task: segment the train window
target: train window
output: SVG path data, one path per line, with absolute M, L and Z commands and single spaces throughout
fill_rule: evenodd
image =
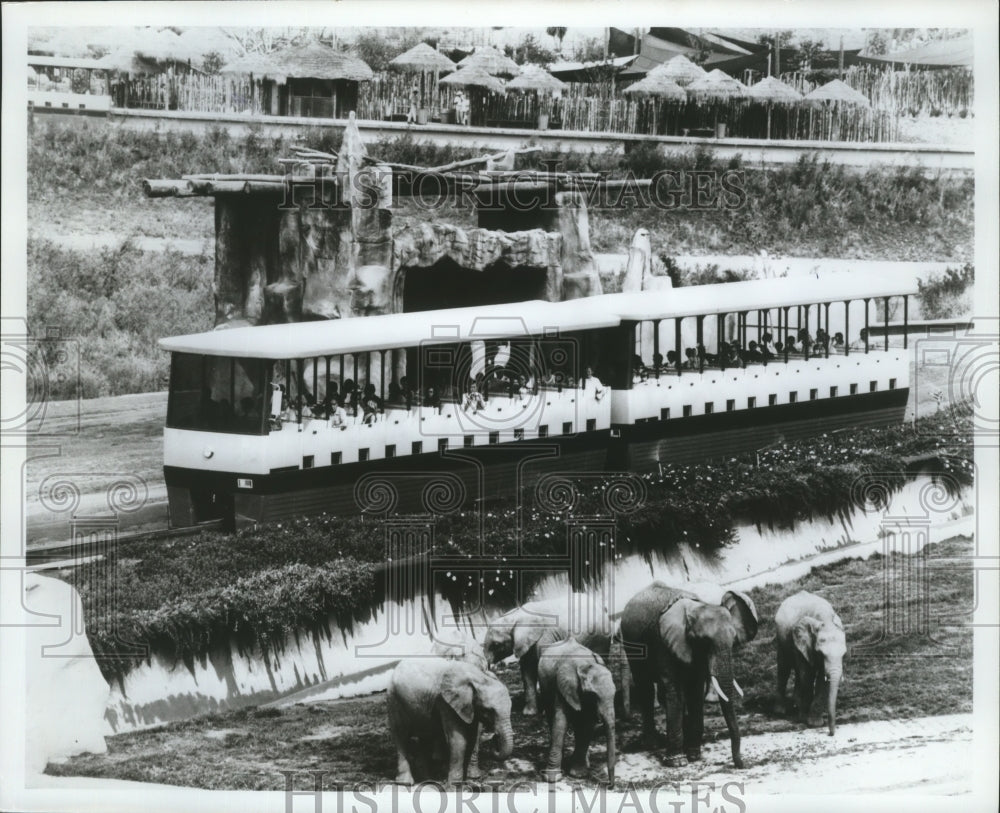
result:
M 393 443 L 385 446 L 385 458 L 388 459 L 394 458 L 396 455 L 396 447 Z
M 878 381 L 874 380 L 869 382 L 869 391 L 872 392 L 877 392 L 878 388 L 877 382 Z
M 830 398 L 834 398 L 838 396 L 838 387 L 836 386 L 831 386 L 830 389 Z
M 665 407 L 661 408 L 660 415 L 661 420 L 670 420 L 670 407 Z
M 897 383 L 897 379 L 895 378 L 890 378 L 889 381 L 889 389 L 892 390 L 896 389 Z
M 735 411 L 735 399 L 727 399 L 726 406 L 726 411 L 729 412 Z
M 360 448 L 358 454 L 359 462 L 364 462 L 369 460 L 370 454 L 370 450 L 367 448 Z
M 314 456 L 311 455 L 303 457 L 302 468 L 305 469 L 310 469 L 314 467 Z
M 523 440 L 524 436 L 524 428 L 515 428 L 514 431 L 514 440 Z
M 591 432 L 596 430 L 596 419 L 587 419 L 586 424 L 586 431 Z
M 818 389 L 814 388 L 810 390 L 810 400 L 817 400 L 818 398 Z
M 714 411 L 714 402 L 706 402 L 704 406 L 704 414 L 712 414 Z
M 338 451 L 331 453 L 331 465 L 340 465 L 342 458 L 342 453 Z
M 572 434 L 573 430 L 573 426 L 572 422 L 564 422 L 562 426 L 562 434 L 567 435 Z
M 271 410 L 270 387 L 267 382 L 270 363 L 263 360 L 212 356 L 184 353 L 173 353 L 166 425 L 171 428 L 240 434 L 265 434 L 265 417 Z
M 683 405 L 683 417 L 690 417 L 692 414 L 692 405 Z
M 747 407 L 748 409 L 752 409 L 756 407 L 756 397 L 750 396 L 752 397 L 748 397 L 748 403 Z
M 418 455 L 422 453 L 422 441 L 416 441 L 411 443 L 411 454 Z
M 499 444 L 499 432 L 495 431 L 489 433 L 489 444 L 494 445 Z
M 858 386 L 855 382 L 850 385 L 850 394 L 855 396 L 858 392 Z
M 769 406 L 773 406 L 777 405 L 777 394 L 770 394 L 768 398 L 768 402 Z
M 463 444 L 465 448 L 470 448 L 474 446 L 474 435 L 465 435 L 464 438 L 464 444 Z
M 548 437 L 548 425 L 540 425 L 538 429 L 538 438 L 544 438 Z
M 449 443 L 447 438 L 440 438 L 438 441 L 438 451 L 441 452 L 447 451 Z
M 796 403 L 797 401 L 797 392 L 795 391 L 790 391 L 789 394 L 789 403 Z

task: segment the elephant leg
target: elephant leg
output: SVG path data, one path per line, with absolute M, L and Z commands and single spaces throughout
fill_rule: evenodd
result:
M 700 681 L 690 681 L 686 684 L 684 695 L 683 730 L 683 745 L 686 758 L 690 761 L 696 761 L 701 759 L 701 749 L 703 737 L 704 713 L 704 687 Z
M 525 704 L 523 710 L 524 716 L 535 716 L 538 712 L 537 686 L 538 682 L 538 657 L 533 647 L 520 661 Z
M 481 724 L 476 723 L 473 737 L 469 745 L 465 775 L 470 779 L 478 779 L 482 777 L 482 773 L 479 767 L 479 751 L 482 728 Z
M 799 715 L 799 719 L 802 725 L 809 727 L 809 719 L 813 698 L 813 687 L 814 677 L 811 670 L 807 667 L 802 667 L 797 674 L 796 684 L 798 689 Z
M 635 696 L 642 718 L 643 744 L 648 748 L 656 747 L 655 736 L 655 718 L 654 714 L 655 706 L 654 683 L 652 677 L 645 664 L 637 660 L 629 660 L 635 684 Z
M 779 704 L 778 713 L 784 713 L 786 708 L 786 689 L 792 666 L 792 660 L 789 654 L 779 641 L 777 648 L 777 695 Z
M 546 780 L 550 782 L 558 781 L 561 776 L 562 759 L 566 727 L 568 722 L 566 712 L 561 701 L 556 700 L 553 705 L 550 729 L 550 746 L 546 771 Z
M 407 785 L 412 785 L 414 781 L 408 755 L 409 749 L 409 733 L 397 719 L 390 719 L 390 733 L 397 751 L 397 769 L 396 782 Z
M 465 780 L 464 770 L 469 742 L 466 735 L 459 726 L 454 726 L 445 732 L 448 749 L 448 785 L 453 786 L 458 785 Z
M 683 755 L 683 696 L 676 682 L 669 678 L 659 682 L 658 687 L 662 704 L 665 712 L 667 745 L 666 752 L 667 766 L 672 767 L 681 767 L 687 764 L 687 760 Z
M 588 756 L 589 748 L 593 738 L 595 723 L 593 716 L 584 712 L 576 714 L 574 729 L 575 744 L 569 771 L 570 776 L 577 778 L 587 777 L 589 771 L 589 761 Z

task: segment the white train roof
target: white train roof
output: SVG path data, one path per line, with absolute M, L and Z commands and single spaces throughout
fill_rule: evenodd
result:
M 885 277 L 862 278 L 847 273 L 813 277 L 771 279 L 607 295 L 559 302 L 531 301 L 505 304 L 265 326 L 231 328 L 161 339 L 160 346 L 167 351 L 220 356 L 272 359 L 304 358 L 412 347 L 430 343 L 449 343 L 566 333 L 573 331 L 614 327 L 624 322 L 719 314 L 913 294 L 917 292 L 916 280 Z
M 534 300 L 516 303 L 275 325 L 221 329 L 209 332 L 162 339 L 159 346 L 169 351 L 211 355 L 271 359 L 304 358 L 419 346 L 423 344 L 467 342 L 478 339 L 512 338 L 618 326 L 620 320 L 615 314 L 581 309 L 579 313 L 554 309 L 555 303 Z

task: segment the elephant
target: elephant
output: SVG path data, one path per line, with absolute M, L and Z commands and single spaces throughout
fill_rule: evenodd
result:
M 427 762 L 430 755 L 444 752 L 448 761 L 447 782 L 452 785 L 476 776 L 468 770 L 474 749 L 482 729 L 495 731 L 499 756 L 503 761 L 509 757 L 513 748 L 513 735 L 510 718 L 511 702 L 507 688 L 495 677 L 466 662 L 435 657 L 416 657 L 401 660 L 390 677 L 387 704 L 390 731 L 398 753 L 397 782 L 410 785 L 414 779 L 411 767 L 414 763 Z M 430 765 L 427 778 L 434 778 L 434 768 Z
M 484 671 L 489 671 L 489 666 L 481 643 L 467 635 L 453 635 L 435 638 L 431 647 L 431 653 L 447 659 L 457 660 L 466 662 Z
M 843 623 L 829 602 L 821 597 L 806 591 L 801 591 L 783 600 L 776 614 L 777 681 L 779 699 L 784 706 L 786 685 L 793 665 L 795 670 L 795 687 L 800 721 L 807 726 L 814 695 L 821 693 L 821 683 L 827 682 L 827 711 L 829 736 L 834 736 L 836 729 L 836 707 L 839 686 L 843 675 L 843 659 L 846 652 L 846 639 Z
M 483 650 L 489 663 L 494 664 L 514 653 L 520 664 L 525 703 L 522 713 L 527 716 L 537 715 L 538 660 L 540 655 L 539 640 L 547 630 L 553 633 L 556 640 L 573 637 L 594 651 L 607 653 L 610 649 L 612 625 L 605 609 L 593 614 L 586 605 L 591 598 L 573 593 L 574 608 L 582 611 L 573 614 L 575 619 L 582 619 L 581 623 L 573 623 L 568 614 L 567 601 L 562 598 L 528 602 L 492 620 L 489 624 L 483 640 Z
M 601 721 L 605 725 L 607 740 L 607 772 L 609 785 L 613 785 L 616 756 L 615 711 L 616 687 L 611 673 L 601 657 L 575 640 L 570 639 L 545 647 L 540 657 L 538 666 L 541 700 L 549 721 L 550 729 L 550 748 L 546 772 L 547 781 L 558 781 L 561 772 L 564 737 L 568 721 L 573 730 L 575 742 L 569 773 L 572 777 L 585 777 L 589 770 L 588 752 L 596 722 Z
M 706 688 L 711 686 L 719 700 L 729 731 L 734 765 L 741 769 L 740 734 L 734 706 L 736 694 L 743 695 L 735 679 L 733 665 L 733 647 L 755 638 L 759 624 L 756 608 L 748 595 L 727 590 L 720 604 L 704 603 L 692 594 L 657 581 L 632 597 L 622 611 L 621 630 L 633 676 L 638 704 L 642 710 L 644 738 L 650 746 L 655 745 L 654 686 L 658 687 L 660 701 L 665 710 L 667 741 L 666 759 L 669 766 L 680 767 L 701 757 Z

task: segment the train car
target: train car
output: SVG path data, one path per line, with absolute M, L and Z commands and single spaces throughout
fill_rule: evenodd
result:
M 915 285 L 844 277 L 819 280 L 767 280 L 595 297 L 556 303 L 539 301 L 315 322 L 226 329 L 160 340 L 172 356 L 163 466 L 174 527 L 221 519 L 230 528 L 303 514 L 449 510 L 469 502 L 509 495 L 550 472 L 647 471 L 666 464 L 709 460 L 812 434 L 902 421 L 909 393 L 909 359 L 905 335 L 891 346 L 887 335 L 876 347 L 868 335 L 873 302 L 886 322 L 901 305 L 905 321 Z

